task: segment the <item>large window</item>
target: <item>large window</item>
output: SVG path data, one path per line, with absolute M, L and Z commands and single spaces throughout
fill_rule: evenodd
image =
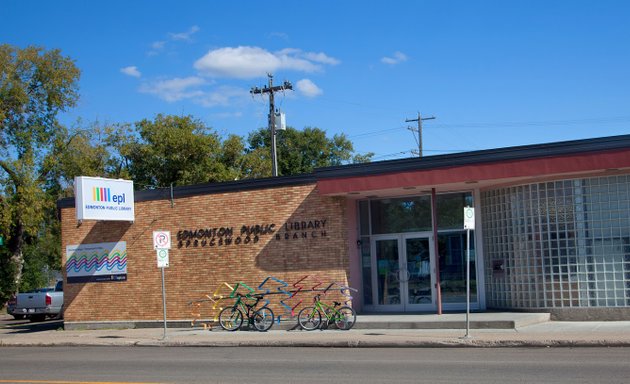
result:
M 630 175 L 556 181 L 503 188 L 482 193 L 482 214 L 487 280 L 487 301 L 489 306 L 502 308 L 573 307 L 619 307 L 630 306 Z
M 466 253 L 467 249 L 466 236 L 466 232 L 455 231 L 457 232 L 443 233 L 438 234 L 438 247 L 440 258 L 440 282 L 442 299 L 443 303 L 466 303 Z M 472 302 L 476 301 L 477 290 L 475 246 L 474 241 L 474 236 L 470 236 L 470 277 L 471 285 L 470 289 Z
M 432 231 L 431 200 L 431 196 L 418 196 L 416 197 L 384 199 L 371 201 L 370 205 L 371 211 L 372 234 L 378 234 Z

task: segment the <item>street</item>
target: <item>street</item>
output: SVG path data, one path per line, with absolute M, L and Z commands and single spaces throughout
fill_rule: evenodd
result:
M 626 383 L 630 374 L 630 350 L 623 348 L 391 348 L 384 349 L 360 348 L 294 348 L 248 347 L 228 348 L 180 347 L 76 347 L 0 347 L 0 383 L 83 383 L 90 382 L 127 383 L 230 383 L 239 382 L 262 383 L 302 383 L 306 382 L 355 383 L 554 383 Z

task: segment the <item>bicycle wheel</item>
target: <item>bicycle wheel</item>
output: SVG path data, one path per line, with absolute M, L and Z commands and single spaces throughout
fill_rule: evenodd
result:
M 228 307 L 221 310 L 219 314 L 219 323 L 222 328 L 227 331 L 234 331 L 238 330 L 241 326 L 243 322 L 243 315 L 241 311 L 237 308 L 232 307 Z
M 253 324 L 255 329 L 262 332 L 269 330 L 273 326 L 274 316 L 273 311 L 267 307 L 263 307 L 255 312 L 253 316 Z
M 298 323 L 301 328 L 308 331 L 316 329 L 321 325 L 321 314 L 317 308 L 313 307 L 305 307 L 299 312 L 298 317 Z
M 338 329 L 343 330 L 347 330 L 351 329 L 354 325 L 356 321 L 356 313 L 353 308 L 346 306 L 342 306 L 344 307 L 339 308 L 335 314 L 334 321 Z

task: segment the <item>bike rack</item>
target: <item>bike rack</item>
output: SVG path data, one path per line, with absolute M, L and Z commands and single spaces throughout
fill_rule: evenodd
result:
M 296 310 L 308 297 L 313 298 L 315 294 L 326 295 L 330 292 L 338 291 L 345 299 L 344 304 L 350 306 L 353 297 L 351 292 L 358 292 L 358 290 L 343 284 L 334 281 L 324 284 L 325 280 L 313 275 L 304 275 L 293 283 L 289 283 L 273 276 L 268 276 L 254 289 L 243 281 L 231 284 L 224 282 L 218 285 L 212 295 L 205 295 L 203 298 L 189 301 L 188 305 L 192 307 L 191 312 L 192 318 L 191 327 L 195 327 L 196 323 L 200 323 L 204 329 L 212 329 L 211 325 L 201 321 L 201 307 L 203 303 L 211 302 L 214 315 L 212 319 L 214 323 L 218 323 L 218 313 L 224 308 L 223 301 L 235 299 L 239 293 L 246 298 L 252 299 L 254 294 L 261 297 L 261 308 L 268 306 L 272 303 L 271 299 L 276 298 L 273 302 L 278 304 L 285 311 L 277 315 L 276 320 L 279 325 L 281 321 L 289 321 L 294 319 L 296 315 Z

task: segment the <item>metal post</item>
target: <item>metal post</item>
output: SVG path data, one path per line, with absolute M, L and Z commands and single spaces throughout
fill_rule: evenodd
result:
M 167 338 L 167 321 L 166 302 L 165 283 L 165 279 L 164 275 L 165 275 L 164 271 L 164 267 L 161 268 L 162 289 L 163 303 L 164 324 L 164 331 L 162 340 L 166 340 Z
M 470 229 L 467 229 L 467 238 L 466 261 L 466 331 L 465 338 L 470 338 L 470 278 Z
M 440 274 L 440 264 L 438 234 L 437 211 L 437 200 L 436 189 L 432 187 L 432 194 L 431 198 L 432 208 L 432 222 L 434 242 L 435 263 L 436 287 L 437 313 L 438 315 L 442 315 L 442 304 Z

